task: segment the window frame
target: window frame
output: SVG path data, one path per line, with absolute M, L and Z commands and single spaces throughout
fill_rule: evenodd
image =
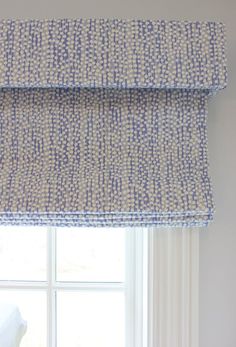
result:
M 147 234 L 136 229 L 131 229 L 125 228 L 125 278 L 124 282 L 94 282 L 62 281 L 56 280 L 57 263 L 56 252 L 56 248 L 57 228 L 52 227 L 48 227 L 46 233 L 46 254 L 47 258 L 46 265 L 46 277 L 45 281 L 41 280 L 28 281 L 24 280 L 0 280 L 0 290 L 36 290 L 44 291 L 47 296 L 47 347 L 57 347 L 57 311 L 56 313 L 57 300 L 56 296 L 58 291 L 62 290 L 73 291 L 88 290 L 97 291 L 101 290 L 116 291 L 124 291 L 125 299 L 125 346 L 134 347 L 147 347 L 144 336 L 145 308 L 147 308 L 147 300 L 145 300 L 144 293 L 147 293 L 144 277 L 147 273 L 147 262 L 144 261 L 144 240 Z
M 47 347 L 56 347 L 56 310 L 56 292 L 61 289 L 66 290 L 125 290 L 125 347 L 154 347 L 158 346 L 177 347 L 199 347 L 199 229 L 195 228 L 191 230 L 166 228 L 157 230 L 156 228 L 126 228 L 125 271 L 125 283 L 110 283 L 62 282 L 56 281 L 53 277 L 56 273 L 56 262 L 54 263 L 56 248 L 56 228 L 47 228 L 47 282 L 43 281 L 0 281 L 0 289 L 47 290 Z

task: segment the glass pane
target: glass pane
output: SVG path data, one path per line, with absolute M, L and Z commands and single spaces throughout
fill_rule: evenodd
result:
M 21 342 L 20 347 L 46 347 L 47 343 L 46 338 L 47 318 L 46 301 L 46 292 L 42 291 L 10 290 L 0 290 L 0 302 L 13 304 L 17 305 L 20 311 L 22 317 L 27 323 L 27 330 Z
M 123 282 L 124 280 L 125 243 L 125 229 L 84 228 L 59 228 L 57 231 L 57 280 L 62 281 L 76 281 L 99 282 Z
M 46 228 L 36 227 L 13 227 L 9 226 L 5 227 L 1 226 L 0 229 L 0 280 L 28 280 L 32 281 L 37 280 L 46 280 Z
M 80 292 L 59 292 L 57 295 L 58 299 L 57 306 L 58 311 L 57 320 L 57 337 L 58 347 L 111 347 L 124 347 L 124 328 L 125 324 L 124 309 L 124 293 L 120 292 L 94 292 L 82 291 Z

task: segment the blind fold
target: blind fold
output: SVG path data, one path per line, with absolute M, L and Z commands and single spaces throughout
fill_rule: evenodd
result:
M 208 170 L 206 120 L 208 94 L 226 86 L 226 69 L 224 49 L 224 25 L 217 23 L 202 23 L 131 20 L 95 20 L 86 20 L 0 21 L 0 224 L 25 224 L 69 226 L 205 226 L 212 219 L 213 211 L 212 193 Z

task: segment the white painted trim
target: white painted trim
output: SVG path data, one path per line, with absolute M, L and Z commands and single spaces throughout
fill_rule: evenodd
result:
M 143 237 L 144 235 L 141 229 L 135 228 L 131 228 L 126 230 L 126 275 L 125 282 L 126 314 L 126 347 L 143 347 L 143 305 Z
M 56 230 L 55 228 L 48 228 L 47 233 L 47 329 L 48 347 L 56 347 L 56 315 L 57 317 L 56 308 L 56 291 L 55 289 L 56 277 Z
M 134 308 L 135 302 L 134 298 L 135 278 L 134 274 L 135 264 L 135 248 L 134 246 L 135 234 L 131 228 L 126 231 L 125 264 L 125 346 L 134 347 L 135 339 L 135 306 Z
M 37 290 L 43 290 L 47 289 L 47 282 L 35 281 L 36 282 L 26 281 L 17 281 L 19 280 L 13 281 L 9 281 L 1 280 L 0 283 L 0 290 L 10 289 L 14 289 Z
M 146 227 L 142 229 L 143 239 L 143 252 L 142 256 L 143 265 L 142 263 L 143 281 L 142 285 L 143 291 L 142 304 L 143 308 L 142 327 L 143 334 L 142 339 L 143 337 L 142 341 L 143 347 L 148 347 L 148 340 L 149 328 L 148 324 L 150 323 L 148 317 L 148 306 L 149 284 L 149 248 L 149 231 Z
M 57 282 L 53 288 L 57 290 L 69 290 L 73 291 L 75 290 L 98 291 L 122 291 L 125 289 L 125 285 L 122 283 L 116 283 L 102 282 L 90 283 L 86 282 L 82 283 L 76 282 Z M 0 281 L 0 290 L 10 289 L 39 290 L 47 290 L 48 288 L 47 282 L 42 282 L 36 281 L 38 282 L 23 281 L 25 282 L 17 281 Z
M 135 266 L 134 270 L 135 282 L 134 292 L 133 292 L 135 303 L 134 301 L 135 313 L 134 317 L 135 327 L 135 336 L 134 347 L 143 347 L 143 317 L 144 309 L 143 304 L 144 306 L 143 287 L 144 279 L 143 258 L 144 254 L 143 253 L 143 238 L 144 236 L 142 230 L 138 229 L 134 229 L 135 236 L 135 240 L 134 244 L 135 250 Z
M 196 229 L 188 230 L 190 229 L 165 229 L 163 230 L 154 228 L 149 230 L 148 245 L 149 250 L 148 283 L 148 347 L 198 347 L 198 303 L 199 269 L 198 265 L 199 261 L 199 231 Z

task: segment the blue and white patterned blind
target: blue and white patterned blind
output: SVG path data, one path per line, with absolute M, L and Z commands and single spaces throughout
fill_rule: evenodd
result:
M 186 22 L 152 20 L 64 19 L 60 20 L 0 20 L 0 224 L 25 224 L 69 226 L 205 226 L 212 219 L 213 209 L 212 193 L 208 170 L 206 118 L 207 114 L 207 100 L 210 94 L 226 86 L 226 67 L 224 45 L 224 24 L 209 22 Z

